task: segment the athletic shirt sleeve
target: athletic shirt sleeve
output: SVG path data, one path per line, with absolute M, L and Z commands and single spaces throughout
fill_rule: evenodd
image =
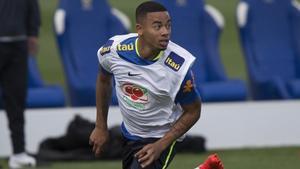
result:
M 112 54 L 111 50 L 111 46 L 113 42 L 113 40 L 108 40 L 105 45 L 104 45 L 98 50 L 97 54 L 100 65 L 100 70 L 102 69 L 106 71 L 106 73 L 112 73 L 111 70 L 111 65 L 109 61 L 111 57 L 110 57 Z
M 179 103 L 180 105 L 189 104 L 193 102 L 198 99 L 200 99 L 200 95 L 196 87 L 194 80 L 193 72 L 190 70 L 189 70 L 184 79 L 181 85 L 180 89 L 177 94 L 175 99 L 175 103 Z
M 101 63 L 99 66 L 99 73 L 102 73 L 106 75 L 113 75 L 113 74 L 109 72 L 101 66 Z

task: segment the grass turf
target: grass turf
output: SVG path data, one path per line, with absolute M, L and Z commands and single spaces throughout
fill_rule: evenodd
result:
M 281 147 L 279 148 L 265 148 L 249 149 L 227 150 L 222 150 L 216 151 L 222 160 L 226 169 L 296 169 L 300 168 L 300 147 Z M 37 169 L 96 169 L 121 169 L 121 162 L 117 160 L 118 161 L 105 161 L 83 162 L 79 161 L 75 162 L 57 162 L 51 163 L 37 167 Z M 209 152 L 201 154 L 177 154 L 168 169 L 194 169 L 197 165 L 201 163 L 206 159 L 208 155 L 215 152 Z M 7 167 L 7 161 L 2 159 L 0 163 L 4 169 L 8 168 Z

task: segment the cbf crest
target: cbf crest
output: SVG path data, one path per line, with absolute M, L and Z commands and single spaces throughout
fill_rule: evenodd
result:
M 123 100 L 129 105 L 139 110 L 143 110 L 145 108 L 145 104 L 149 103 L 148 102 L 148 90 L 140 86 L 130 83 L 126 83 L 122 85 L 122 91 L 125 95 L 123 96 Z

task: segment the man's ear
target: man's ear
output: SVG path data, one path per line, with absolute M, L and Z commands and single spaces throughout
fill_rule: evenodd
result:
M 137 23 L 136 26 L 136 31 L 139 36 L 143 35 L 143 26 L 141 24 Z

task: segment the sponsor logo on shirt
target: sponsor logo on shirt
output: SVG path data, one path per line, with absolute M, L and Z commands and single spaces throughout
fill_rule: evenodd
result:
M 124 95 L 123 99 L 126 103 L 132 107 L 136 108 L 137 109 L 142 110 L 145 108 L 145 104 L 148 103 L 148 90 L 144 88 L 134 84 L 128 83 L 126 83 L 122 85 L 122 90 L 125 95 Z
M 111 46 L 114 41 L 112 40 L 108 40 L 105 45 L 103 45 L 100 51 L 100 53 L 103 57 L 104 54 L 110 53 Z
M 172 52 L 166 59 L 165 61 L 165 65 L 166 65 L 172 69 L 172 70 L 177 71 L 179 70 L 182 65 L 184 61 L 184 58 L 183 58 L 176 54 Z
M 131 42 L 131 44 L 118 44 L 117 47 L 117 51 L 130 51 L 134 50 L 134 46 Z
M 128 72 L 128 76 L 138 76 L 142 74 L 139 73 L 134 73 Z

